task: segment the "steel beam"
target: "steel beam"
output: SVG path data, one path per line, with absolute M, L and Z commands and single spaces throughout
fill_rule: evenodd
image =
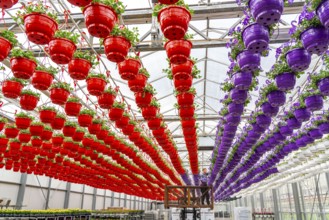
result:
M 127 196 L 128 195 L 124 194 L 124 203 L 123 207 L 126 207 L 127 205 Z
M 115 206 L 114 205 L 114 192 L 112 190 L 111 197 L 111 207 Z
M 27 175 L 26 173 L 22 173 L 20 179 L 20 183 L 17 196 L 16 203 L 16 209 L 20 209 L 19 210 L 22 208 L 24 199 L 25 192 L 27 179 Z
M 107 190 L 104 190 L 104 194 L 103 207 L 104 211 L 106 208 L 106 201 L 107 195 L 106 197 Z
M 262 194 L 261 192 L 259 196 L 260 198 L 261 212 L 262 212 L 266 211 L 263 209 L 265 209 L 264 198 L 263 192 Z
M 280 220 L 279 214 L 280 216 L 278 202 L 277 191 L 276 189 L 272 189 L 273 206 L 274 208 L 274 220 Z
M 300 204 L 299 195 L 297 185 L 297 183 L 292 183 L 293 197 L 295 206 L 296 218 L 298 219 L 302 219 L 302 214 Z
M 71 183 L 67 182 L 66 185 L 66 189 L 64 201 L 64 209 L 67 209 L 69 206 L 70 193 L 71 189 Z
M 319 187 L 320 174 L 319 173 L 317 179 L 315 175 L 314 177 L 314 181 L 315 185 L 316 195 L 318 199 L 319 208 L 321 220 L 326 220 L 325 211 L 324 213 L 323 205 L 321 199 L 321 197 Z
M 134 196 L 134 198 L 133 209 L 136 210 L 136 196 Z
M 85 190 L 85 185 L 83 185 L 83 188 L 82 195 L 80 208 L 83 209 L 84 204 Z
M 52 178 L 49 178 L 49 180 L 48 185 L 46 198 L 45 209 L 48 209 L 49 208 L 49 204 L 50 194 L 51 186 Z
M 96 202 L 97 192 L 97 188 L 94 188 L 93 192 L 92 203 L 92 210 L 95 210 L 96 208 Z
M 306 216 L 306 212 L 304 200 L 303 190 L 302 189 L 301 184 L 302 183 L 298 182 L 299 189 L 301 200 L 301 207 L 302 213 L 304 217 L 305 220 L 307 219 Z

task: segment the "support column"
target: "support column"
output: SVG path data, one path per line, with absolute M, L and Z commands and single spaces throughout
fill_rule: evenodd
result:
M 114 205 L 114 192 L 112 190 L 111 197 L 111 207 L 115 206 Z
M 275 220 L 279 220 L 280 219 L 279 215 L 280 217 L 278 202 L 277 194 L 277 190 L 276 189 L 272 189 L 273 204 L 274 210 L 273 210 L 274 212 Z
M 133 209 L 136 210 L 136 196 L 134 196 L 134 198 Z
M 264 212 L 265 208 L 264 200 L 264 196 L 263 193 L 260 193 L 259 197 L 260 195 L 260 200 L 261 212 Z
M 49 207 L 50 192 L 51 185 L 52 179 L 53 178 L 49 178 L 48 186 L 47 191 L 46 200 L 45 207 L 46 211 Z
M 297 185 L 297 183 L 292 183 L 293 197 L 295 206 L 296 216 L 297 219 L 302 219 L 302 216 L 300 204 L 299 195 Z
M 83 188 L 81 202 L 81 207 L 80 205 L 81 209 L 83 209 L 84 203 L 85 189 L 85 185 L 83 185 Z
M 318 177 L 317 179 L 315 175 L 314 178 L 314 180 L 316 188 L 316 193 L 318 200 L 319 208 L 320 212 L 321 220 L 326 220 L 326 216 L 324 214 L 323 206 L 320 195 L 319 184 L 320 174 L 316 176 L 318 176 Z
M 300 200 L 301 202 L 301 207 L 302 213 L 304 217 L 305 220 L 306 220 L 306 214 L 305 210 L 307 209 L 305 209 L 304 198 L 303 192 L 300 181 L 298 184 L 299 188 L 300 196 L 302 199 Z
M 124 205 L 122 206 L 126 207 L 127 205 L 127 196 L 128 195 L 124 194 Z
M 92 205 L 92 210 L 95 210 L 96 208 L 96 202 L 97 192 L 97 188 L 94 188 L 93 192 Z
M 246 196 L 244 199 L 244 206 L 247 207 L 248 207 L 248 202 Z
M 66 189 L 64 201 L 64 209 L 67 209 L 69 206 L 69 202 L 71 187 L 71 183 L 67 182 L 66 187 Z
M 22 208 L 24 199 L 25 192 L 27 179 L 27 175 L 26 173 L 22 173 L 20 179 L 20 183 L 17 196 L 16 203 L 16 209 L 20 209 L 19 210 Z
M 251 196 L 251 202 L 252 212 L 255 212 L 255 205 L 254 196 Z
M 106 207 L 106 198 L 107 190 L 104 190 L 104 196 L 103 205 L 103 209 L 107 208 Z

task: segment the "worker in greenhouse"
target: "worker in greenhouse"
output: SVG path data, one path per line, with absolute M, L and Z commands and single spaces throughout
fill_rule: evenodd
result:
M 207 205 L 210 205 L 210 199 L 208 185 L 208 181 L 209 175 L 207 171 L 207 168 L 203 168 L 201 177 L 200 179 L 202 188 L 201 189 L 202 196 L 201 197 L 201 202 L 203 206 L 206 199 Z

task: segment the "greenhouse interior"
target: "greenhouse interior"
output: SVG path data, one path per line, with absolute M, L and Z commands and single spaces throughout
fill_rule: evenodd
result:
M 329 220 L 329 81 L 329 0 L 0 0 L 0 79 L 0 219 L 71 220 L 75 219 L 216 220 Z

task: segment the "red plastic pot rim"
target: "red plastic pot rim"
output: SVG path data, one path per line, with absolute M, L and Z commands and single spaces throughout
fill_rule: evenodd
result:
M 94 77 L 90 77 L 92 78 L 89 78 L 86 80 L 87 84 L 89 80 L 94 79 L 101 80 L 106 83 L 107 83 L 106 80 L 102 79 L 104 78 Z
M 77 47 L 74 42 L 68 39 L 64 38 L 58 38 L 54 37 L 54 39 L 53 37 L 49 43 L 52 41 L 56 40 L 61 41 L 66 41 L 72 44 L 72 46 L 73 44 L 76 50 Z
M 192 49 L 193 45 L 191 41 L 189 40 L 179 39 L 177 40 L 170 40 L 165 43 L 164 47 L 166 48 L 169 43 L 174 43 L 178 41 L 181 41 L 188 42 L 190 45 Z M 193 64 L 194 64 L 194 63 L 192 60 Z M 190 60 L 189 58 L 188 60 Z
M 24 21 L 25 23 L 25 19 L 30 16 L 37 15 L 48 18 L 49 19 L 55 23 L 56 25 L 56 29 L 58 29 L 58 25 L 56 21 L 57 20 L 55 20 L 52 18 L 44 14 L 35 12 L 33 12 L 24 16 Z
M 12 49 L 12 45 L 10 41 L 3 37 L 0 37 L 0 39 L 1 39 L 5 41 L 10 44 L 10 49 Z
M 162 13 L 166 10 L 170 10 L 172 8 L 177 8 L 185 10 L 189 15 L 189 19 L 191 19 L 191 15 L 189 11 L 184 7 L 176 5 L 168 5 L 168 6 L 160 10 L 160 12 L 159 12 L 157 17 L 159 22 L 160 19 L 159 19 Z
M 10 60 L 10 62 L 15 59 L 22 59 L 27 60 L 34 63 L 36 65 L 38 64 L 33 60 L 23 57 L 12 57 Z
M 117 22 L 118 18 L 117 14 L 112 7 L 106 5 L 101 3 L 95 3 L 91 2 L 91 3 L 84 7 L 82 13 L 84 13 L 87 8 L 94 6 L 99 6 L 104 7 L 111 10 L 116 16 L 116 20 Z
M 128 42 L 130 46 L 128 47 L 131 47 L 131 45 L 130 41 L 125 38 L 126 37 L 120 36 L 114 36 L 110 35 L 110 36 L 105 37 L 103 43 L 104 46 L 106 40 L 112 38 L 118 38 L 122 39 L 127 42 Z

